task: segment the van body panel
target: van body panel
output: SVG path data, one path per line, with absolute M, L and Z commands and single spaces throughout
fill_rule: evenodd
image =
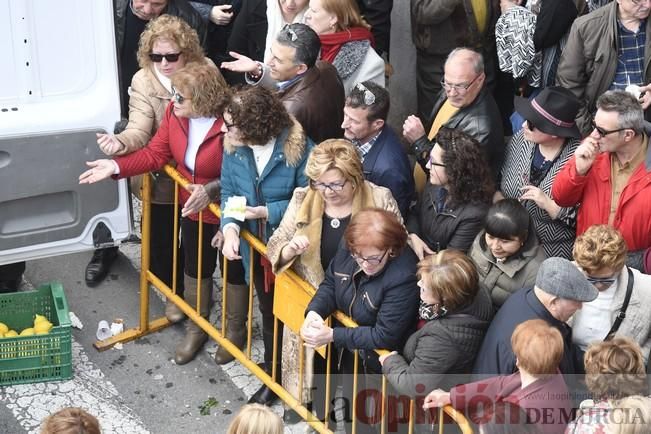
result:
M 126 181 L 107 180 L 91 185 L 78 185 L 78 176 L 87 168 L 85 162 L 105 157 L 96 144 L 96 132 L 111 132 L 120 118 L 119 87 L 111 0 L 0 0 L 0 51 L 7 57 L 0 82 L 0 264 L 86 250 L 94 248 L 92 233 L 95 226 L 101 221 L 111 229 L 113 239 L 116 243 L 128 237 L 132 226 L 129 211 L 129 195 Z

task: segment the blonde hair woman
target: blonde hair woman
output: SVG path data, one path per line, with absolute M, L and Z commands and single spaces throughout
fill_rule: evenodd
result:
M 228 427 L 227 434 L 283 434 L 284 430 L 283 424 L 279 416 L 274 413 L 270 408 L 259 404 L 248 404 L 243 407 L 233 419 Z
M 585 273 L 589 282 L 599 290 L 596 300 L 584 304 L 581 310 L 577 311 L 571 320 L 573 342 L 585 351 L 590 343 L 604 340 L 610 335 L 631 337 L 641 347 L 643 356 L 646 362 L 651 348 L 651 311 L 648 307 L 651 303 L 651 277 L 625 265 L 627 258 L 627 246 L 621 233 L 610 225 L 593 225 L 576 239 L 573 252 L 575 262 Z M 617 320 L 621 311 L 625 314 L 622 321 Z
M 276 275 L 291 268 L 315 288 L 323 281 L 325 271 L 334 255 L 351 217 L 364 208 L 372 207 L 381 208 L 391 212 L 401 219 L 397 204 L 389 190 L 364 180 L 361 161 L 354 144 L 342 139 L 329 139 L 313 148 L 306 163 L 305 173 L 309 179 L 309 186 L 296 189 L 280 224 L 268 241 L 267 254 Z M 283 339 L 283 386 L 298 399 L 298 349 L 299 341 L 295 331 L 286 330 Z M 313 351 L 306 351 L 306 378 L 303 382 L 303 398 L 308 400 L 311 383 L 311 372 Z
M 173 95 L 171 80 L 172 75 L 190 63 L 213 65 L 211 61 L 205 57 L 196 31 L 183 19 L 169 15 L 162 15 L 148 23 L 140 38 L 137 56 L 140 69 L 133 77 L 131 82 L 129 104 L 129 120 L 125 129 L 117 135 L 97 134 L 97 142 L 101 150 L 108 156 L 123 156 L 134 152 L 146 146 L 158 129 L 164 117 Z M 151 217 L 150 270 L 168 286 L 172 287 L 172 276 L 174 200 L 174 182 L 162 171 L 154 171 L 151 178 L 153 182 L 151 191 L 152 209 Z M 165 314 L 169 321 L 178 322 L 184 318 L 185 314 L 170 302 L 166 303 Z M 141 200 L 142 175 L 130 177 L 132 192 Z M 178 295 L 183 295 L 183 263 L 178 268 L 176 287 Z M 222 86 L 226 85 L 220 73 L 216 71 L 217 83 Z M 208 188 L 207 195 L 215 199 L 217 190 Z M 104 249 L 103 255 L 110 254 L 110 249 Z
M 575 420 L 568 425 L 566 433 L 604 432 L 612 411 L 618 400 L 634 395 L 648 395 L 648 387 L 644 361 L 640 348 L 635 342 L 627 338 L 614 338 L 614 339 L 590 345 L 585 355 L 585 380 L 587 388 L 592 394 L 592 399 L 584 400 L 580 405 L 580 409 Z
M 203 317 L 208 318 L 212 291 L 212 276 L 216 266 L 217 251 L 211 247 L 210 240 L 219 230 L 219 219 L 210 212 L 204 212 L 201 218 L 204 223 L 202 238 L 199 238 L 199 212 L 212 201 L 206 185 L 212 185 L 219 190 L 224 135 L 221 130 L 224 122 L 220 114 L 223 93 L 228 91 L 222 77 L 214 66 L 204 63 L 190 63 L 174 73 L 171 79 L 172 101 L 166 108 L 163 119 L 156 133 L 146 146 L 130 154 L 111 159 L 102 159 L 86 163 L 91 168 L 79 176 L 80 183 L 94 183 L 110 177 L 123 178 L 160 169 L 171 160 L 177 161 L 177 169 L 186 179 L 191 179 L 193 183 L 184 189 L 179 189 L 179 203 L 183 204 L 181 227 L 183 238 L 182 248 L 185 255 L 184 270 L 184 282 L 185 298 L 190 305 L 196 308 L 198 287 L 201 291 L 199 311 Z M 175 362 L 180 365 L 191 361 L 207 340 L 208 335 L 190 320 L 186 325 L 186 335 L 176 348 Z M 198 274 L 198 243 L 203 246 L 201 275 Z
M 43 422 L 40 433 L 43 434 L 100 434 L 101 430 L 97 418 L 80 408 L 73 407 L 69 407 L 58 411 L 46 418 Z

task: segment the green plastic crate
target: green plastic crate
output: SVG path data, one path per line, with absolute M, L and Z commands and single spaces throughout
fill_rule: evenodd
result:
M 33 291 L 0 294 L 0 321 L 18 332 L 32 325 L 35 314 L 44 315 L 54 326 L 48 334 L 9 338 L 0 338 L 0 386 L 49 381 L 64 380 L 72 377 L 71 328 L 68 312 L 68 306 L 61 283 L 52 282 L 41 286 Z

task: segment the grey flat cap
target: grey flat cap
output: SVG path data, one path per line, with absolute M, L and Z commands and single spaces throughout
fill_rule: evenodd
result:
M 590 302 L 597 298 L 598 294 L 598 290 L 590 283 L 579 269 L 571 262 L 566 259 L 557 257 L 553 257 L 545 260 L 541 265 L 537 274 L 536 281 L 536 286 L 545 292 L 556 296 L 562 298 L 584 302 Z

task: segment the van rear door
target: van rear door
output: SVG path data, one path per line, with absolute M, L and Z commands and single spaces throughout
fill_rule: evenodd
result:
M 120 118 L 118 78 L 111 0 L 0 0 L 0 51 L 3 57 L 0 85 L 0 264 L 85 250 L 93 248 L 92 231 L 99 222 L 104 222 L 111 230 L 115 242 L 127 238 L 130 230 L 129 199 L 126 181 L 106 181 L 91 185 L 78 185 L 78 175 L 86 169 L 85 162 L 104 157 L 96 143 L 96 132 L 112 132 L 115 124 Z

